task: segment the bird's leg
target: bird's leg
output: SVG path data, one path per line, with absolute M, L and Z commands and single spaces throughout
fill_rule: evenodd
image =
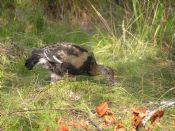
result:
M 64 78 L 60 75 L 53 73 L 51 75 L 51 83 L 55 83 L 55 82 L 63 79 Z

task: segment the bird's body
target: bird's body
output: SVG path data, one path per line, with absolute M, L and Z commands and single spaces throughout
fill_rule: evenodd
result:
M 109 75 L 109 73 L 112 73 L 109 78 L 113 79 L 114 75 L 112 69 L 105 67 L 101 65 L 98 65 L 92 52 L 90 52 L 86 49 L 78 45 L 70 43 L 64 42 L 62 43 L 58 43 L 43 47 L 44 48 L 35 49 L 32 51 L 32 55 L 26 60 L 25 66 L 30 70 L 32 69 L 35 64 L 42 64 L 44 68 L 45 68 L 51 71 L 52 72 L 51 77 L 51 81 L 54 82 L 58 80 L 63 78 L 63 76 L 66 72 L 71 75 L 85 75 L 83 74 L 92 75 L 97 75 L 107 73 L 106 75 Z

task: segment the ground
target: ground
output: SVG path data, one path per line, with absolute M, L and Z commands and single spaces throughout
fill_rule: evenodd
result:
M 134 34 L 125 37 L 115 35 L 110 32 L 98 28 L 94 31 L 86 31 L 80 27 L 69 25 L 66 22 L 58 23 L 54 21 L 47 21 L 44 26 L 36 30 L 30 22 L 22 21 L 19 25 L 19 21 L 13 21 L 7 25 L 3 26 L 0 31 L 0 116 L 0 130 L 5 130 L 9 131 L 22 130 L 28 131 L 33 130 L 44 130 L 48 128 L 50 130 L 58 130 L 59 126 L 58 122 L 61 118 L 67 121 L 74 119 L 77 120 L 87 120 L 87 118 L 91 118 L 97 123 L 99 123 L 99 119 L 94 113 L 96 106 L 102 102 L 107 101 L 115 116 L 122 121 L 123 125 L 129 130 L 131 126 L 132 108 L 139 107 L 156 108 L 156 102 L 172 99 L 175 94 L 175 74 L 174 61 L 169 56 L 168 47 L 163 48 L 159 45 L 155 45 L 153 41 L 146 41 L 141 39 L 138 35 Z M 59 41 L 65 41 L 79 44 L 93 51 L 97 60 L 97 62 L 112 67 L 115 71 L 115 75 L 117 82 L 116 86 L 111 84 L 111 83 L 101 76 L 89 77 L 91 76 L 77 76 L 76 79 L 68 79 L 65 75 L 65 79 L 54 84 L 50 84 L 49 73 L 41 67 L 37 66 L 31 71 L 27 70 L 24 65 L 26 59 L 30 54 L 33 47 L 41 47 L 50 43 Z M 159 124 L 154 130 L 173 130 L 173 121 L 175 118 L 175 108 L 167 108 L 165 114 Z M 87 117 L 72 111 L 67 111 L 66 108 L 73 108 L 81 110 L 85 112 Z M 93 131 L 95 128 L 92 124 L 88 124 Z M 61 108 L 66 109 L 62 111 L 58 110 Z

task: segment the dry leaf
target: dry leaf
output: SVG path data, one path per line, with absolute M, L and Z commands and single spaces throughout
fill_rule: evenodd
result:
M 132 125 L 134 129 L 137 129 L 141 123 L 143 119 L 147 114 L 147 109 L 145 108 L 133 108 L 132 110 L 133 112 Z
M 99 117 L 103 117 L 109 109 L 107 102 L 104 102 L 102 103 L 96 107 L 96 111 Z
M 151 116 L 150 120 L 152 125 L 154 126 L 156 124 L 156 120 L 157 122 L 164 114 L 164 110 L 162 109 L 157 111 Z
M 60 123 L 60 131 L 69 131 L 68 127 L 67 126 L 64 121 L 61 120 Z
M 102 103 L 98 106 L 96 107 L 96 111 L 99 117 L 104 117 L 104 122 L 103 127 L 106 128 L 107 128 L 111 125 L 115 125 L 114 131 L 126 131 L 124 127 L 121 123 L 119 123 L 115 117 L 113 112 L 112 111 L 108 106 L 107 102 L 104 102 Z

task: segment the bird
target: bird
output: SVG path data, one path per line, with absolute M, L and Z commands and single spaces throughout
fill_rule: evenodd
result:
M 26 59 L 25 65 L 28 70 L 32 70 L 35 65 L 42 65 L 43 67 L 51 72 L 51 83 L 55 83 L 55 82 L 63 79 L 65 74 L 68 73 L 68 76 L 85 75 L 93 76 L 102 75 L 104 76 L 113 83 L 115 83 L 116 82 L 114 78 L 114 70 L 111 68 L 107 66 L 100 64 L 97 63 L 94 54 L 90 51 L 83 47 L 78 44 L 73 43 L 69 42 L 56 42 L 58 43 L 53 43 L 48 45 L 41 48 L 35 48 L 33 49 L 31 54 L 28 59 Z

